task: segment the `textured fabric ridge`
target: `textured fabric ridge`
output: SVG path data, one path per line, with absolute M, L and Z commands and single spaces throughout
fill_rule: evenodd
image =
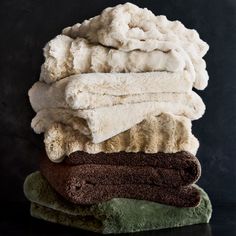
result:
M 169 21 L 164 15 L 156 16 L 149 10 L 140 8 L 135 5 L 130 3 L 126 3 L 105 9 L 101 14 L 83 22 L 81 24 L 77 24 L 63 31 L 64 34 L 73 38 L 82 37 L 95 44 L 99 43 L 106 46 L 116 48 L 122 51 L 130 52 L 137 49 L 142 51 L 149 52 L 155 50 L 159 50 L 165 52 L 172 50 L 178 51 L 186 62 L 194 75 L 195 79 L 195 88 L 199 89 L 203 89 L 207 86 L 208 76 L 206 69 L 206 62 L 201 58 L 205 55 L 209 48 L 207 44 L 199 38 L 199 34 L 194 30 L 187 29 L 180 21 Z
M 48 133 L 44 136 L 50 136 L 48 130 L 56 124 L 63 125 L 63 132 L 56 131 L 52 133 L 73 133 L 73 137 L 78 136 L 78 132 L 96 144 L 102 143 L 130 129 L 151 116 L 158 116 L 164 113 L 185 117 L 191 120 L 195 120 L 201 118 L 205 111 L 205 105 L 199 96 L 191 88 L 204 89 L 207 85 L 208 78 L 205 61 L 201 58 L 206 54 L 209 47 L 199 36 L 195 30 L 187 29 L 180 21 L 170 21 L 164 16 L 156 16 L 149 10 L 140 8 L 133 4 L 127 3 L 105 9 L 101 14 L 70 27 L 65 28 L 62 33 L 47 43 L 44 49 L 45 61 L 41 69 L 40 81 L 35 83 L 29 91 L 30 103 L 37 114 L 30 123 L 36 133 Z M 75 149 L 75 145 L 69 144 L 60 148 L 59 160 L 71 149 Z M 59 138 L 63 143 L 67 139 Z M 193 149 L 187 147 L 187 152 Z M 56 150 L 52 145 L 51 150 Z
M 184 150 L 189 152 L 195 155 L 199 146 L 198 140 L 192 135 L 191 128 L 191 120 L 178 116 L 174 116 L 170 114 L 161 114 L 159 117 L 152 116 L 128 130 L 117 135 L 107 140 L 97 144 L 93 143 L 89 138 L 84 135 L 78 130 L 74 130 L 68 126 L 58 123 L 53 123 L 47 130 L 44 135 L 44 141 L 47 154 L 51 161 L 56 162 L 62 161 L 65 156 L 77 151 L 84 151 L 90 153 L 96 153 L 103 152 L 108 153 L 124 151 L 129 152 L 138 152 L 142 151 L 148 153 L 154 153 L 158 152 L 173 153 Z

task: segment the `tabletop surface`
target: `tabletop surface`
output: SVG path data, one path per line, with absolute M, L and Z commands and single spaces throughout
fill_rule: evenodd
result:
M 29 211 L 29 203 L 18 203 L 16 204 L 12 204 L 9 206 L 3 206 L 2 213 L 0 219 L 0 235 L 3 236 L 27 236 L 49 236 L 53 235 L 62 236 L 95 235 L 99 235 L 99 234 L 68 227 L 55 224 L 36 219 L 30 216 Z M 143 232 L 132 234 L 122 234 L 120 235 L 147 236 L 232 236 L 236 235 L 236 207 L 230 207 L 217 207 L 213 208 L 213 215 L 210 224 L 201 224 L 197 225 L 178 228 L 153 231 Z

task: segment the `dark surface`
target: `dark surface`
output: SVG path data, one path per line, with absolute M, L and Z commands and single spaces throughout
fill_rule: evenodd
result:
M 23 181 L 27 174 L 38 168 L 38 158 L 41 154 L 43 149 L 42 137 L 33 133 L 29 125 L 34 114 L 28 101 L 27 92 L 31 85 L 39 79 L 40 66 L 43 61 L 42 49 L 46 42 L 58 34 L 62 28 L 96 15 L 107 6 L 112 6 L 126 1 L 104 0 L 87 0 L 83 1 L 75 0 L 66 0 L 62 1 L 52 0 L 43 1 L 35 0 L 0 0 L 0 26 L 1 30 L 0 43 L 0 86 L 1 90 L 0 101 L 0 150 L 1 154 L 0 163 L 0 182 L 1 190 L 0 199 L 2 203 L 7 206 L 7 202 L 26 202 L 22 190 Z M 205 57 L 210 78 L 209 86 L 204 92 L 199 92 L 208 108 L 203 118 L 193 123 L 193 132 L 200 140 L 200 148 L 197 155 L 202 165 L 202 176 L 199 183 L 209 194 L 214 206 L 231 206 L 236 204 L 236 159 L 235 155 L 236 151 L 235 141 L 236 137 L 236 64 L 236 0 L 163 0 L 143 1 L 132 1 L 140 6 L 149 8 L 156 14 L 165 14 L 170 20 L 178 19 L 182 21 L 186 27 L 195 28 L 200 34 L 203 40 L 207 41 L 211 49 Z M 27 218 L 22 218 L 22 224 L 15 226 L 24 229 L 27 220 L 30 233 L 37 226 L 44 226 L 44 224 Z M 227 218 L 216 216 L 218 224 L 214 228 L 226 232 L 222 224 L 226 224 Z
M 1 211 L 0 220 L 0 235 L 3 236 L 49 236 L 53 235 L 58 236 L 78 236 L 82 235 L 86 236 L 101 235 L 99 234 L 58 225 L 40 220 L 30 217 L 29 212 L 29 204 L 21 204 L 13 204 L 9 209 L 6 207 Z M 236 208 L 228 207 L 216 207 L 210 224 L 201 224 L 197 225 L 171 229 L 166 229 L 154 231 L 150 231 L 137 233 L 133 234 L 118 234 L 121 236 L 189 236 L 235 236 L 236 232 L 235 221 L 236 221 L 235 212 Z

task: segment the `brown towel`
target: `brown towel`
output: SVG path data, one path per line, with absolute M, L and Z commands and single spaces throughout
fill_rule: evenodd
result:
M 133 153 L 134 159 L 131 167 L 131 158 L 127 158 L 127 163 L 120 152 L 121 161 L 119 165 L 112 165 L 112 158 L 116 163 L 115 156 L 108 160 L 109 166 L 105 160 L 100 160 L 101 164 L 91 164 L 92 159 L 100 154 L 89 154 L 94 157 L 81 159 L 80 165 L 70 165 L 65 162 L 69 162 L 70 157 L 63 163 L 57 164 L 50 162 L 46 157 L 41 160 L 41 171 L 54 189 L 71 202 L 79 204 L 93 204 L 109 200 L 114 197 L 118 198 L 130 198 L 147 200 L 180 207 L 192 207 L 198 205 L 200 198 L 199 192 L 192 186 L 179 187 L 181 182 L 186 184 L 187 175 L 183 178 L 182 176 L 189 172 L 192 173 L 189 167 L 197 164 L 198 168 L 191 168 L 200 175 L 200 166 L 196 158 L 186 152 L 175 154 L 185 157 L 186 161 L 182 163 L 196 163 L 193 165 L 183 165 L 187 171 L 179 169 L 175 170 L 174 161 L 165 163 L 165 161 L 162 162 L 164 166 L 169 166 L 169 168 L 164 168 L 161 164 L 157 167 L 160 160 L 165 159 L 165 154 L 139 154 L 137 157 Z M 170 154 L 167 154 L 169 159 L 177 159 Z M 153 157 L 158 155 L 157 162 Z M 149 161 L 144 160 L 144 155 Z M 180 168 L 181 165 L 176 165 Z M 98 160 L 103 158 L 97 158 Z M 89 164 L 85 164 L 87 161 Z
M 71 154 L 64 159 L 64 163 L 72 165 L 97 164 L 95 165 L 109 165 L 122 166 L 125 168 L 123 170 L 125 174 L 125 170 L 130 171 L 131 168 L 126 167 L 136 167 L 132 169 L 132 177 L 136 176 L 139 179 L 134 183 L 147 183 L 152 184 L 172 186 L 176 187 L 189 185 L 197 181 L 201 174 L 201 166 L 197 158 L 191 154 L 185 151 L 174 153 L 165 153 L 161 152 L 153 154 L 143 153 L 144 152 L 132 153 L 123 152 L 115 153 L 105 153 L 89 154 L 82 151 L 78 151 Z

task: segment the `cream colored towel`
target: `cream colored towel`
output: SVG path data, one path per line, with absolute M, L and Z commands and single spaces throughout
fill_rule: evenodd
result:
M 189 73 L 185 71 L 176 73 L 162 72 L 132 73 L 94 73 L 82 74 L 71 76 L 56 82 L 50 85 L 42 82 L 36 82 L 29 91 L 30 102 L 36 112 L 44 108 L 61 108 L 86 109 L 123 104 L 128 104 L 152 101 L 167 101 L 172 97 L 172 93 L 176 93 L 176 95 L 180 100 L 187 95 L 179 93 L 191 93 L 192 82 L 189 77 Z
M 52 123 L 59 122 L 68 125 L 74 129 L 79 129 L 84 134 L 90 137 L 94 143 L 98 143 L 108 139 L 122 132 L 127 130 L 152 115 L 157 116 L 163 113 L 170 113 L 176 115 L 184 116 L 192 120 L 200 118 L 203 114 L 205 110 L 205 106 L 200 97 L 196 93 L 192 92 L 187 94 L 170 94 L 160 93 L 159 101 L 144 102 L 125 104 L 114 105 L 110 106 L 84 110 L 76 110 L 60 108 L 43 108 L 48 105 L 42 103 L 44 107 L 38 111 L 31 124 L 33 129 L 37 133 L 45 132 Z M 38 107 L 37 101 L 35 106 L 31 103 L 33 108 Z

